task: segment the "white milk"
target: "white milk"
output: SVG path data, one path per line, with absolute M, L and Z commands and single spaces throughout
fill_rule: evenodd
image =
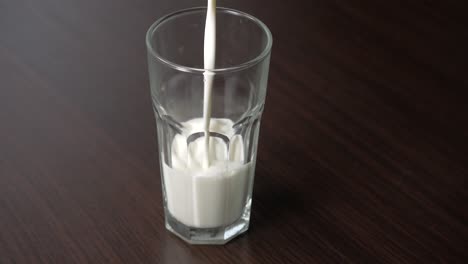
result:
M 216 0 L 208 0 L 208 3 L 206 19 L 204 37 L 204 70 L 211 70 L 215 68 L 216 39 Z M 209 139 L 208 135 L 209 131 L 211 114 L 211 100 L 212 89 L 214 74 L 209 71 L 204 71 L 204 94 L 203 117 L 204 122 L 205 144 L 204 160 L 203 167 L 208 168 L 210 163 L 209 148 Z
M 196 118 L 183 123 L 184 129 L 181 135 L 176 135 L 172 143 L 171 153 L 172 168 L 163 162 L 164 183 L 166 188 L 167 205 L 170 213 L 179 221 L 188 226 L 204 228 L 217 227 L 228 225 L 241 217 L 247 198 L 247 193 L 250 188 L 251 164 L 243 164 L 244 157 L 243 142 L 241 135 L 234 136 L 232 128 L 233 122 L 227 119 L 211 119 L 210 126 L 210 131 L 222 134 L 231 139 L 229 146 L 220 138 L 211 137 L 209 156 L 211 163 L 208 169 L 203 168 L 204 150 L 204 137 L 199 138 L 187 145 L 187 139 L 190 135 L 204 130 L 204 123 L 202 118 Z
M 241 217 L 247 198 L 247 193 L 250 188 L 251 163 L 244 164 L 244 146 L 242 137 L 238 135 L 234 136 L 232 120 L 211 118 L 211 107 L 212 101 L 211 97 L 214 73 L 209 71 L 215 68 L 215 61 L 216 23 L 215 18 L 216 0 L 208 0 L 208 7 L 205 28 L 204 51 L 204 87 L 203 118 L 196 118 L 183 123 L 183 129 L 182 133 L 174 137 L 171 147 L 171 167 L 163 162 L 163 171 L 168 210 L 177 220 L 188 226 L 203 228 L 209 228 L 229 225 Z M 216 132 L 225 136 L 229 143 L 218 137 L 208 137 L 209 132 Z M 200 133 L 198 138 L 189 143 L 189 136 L 195 133 Z

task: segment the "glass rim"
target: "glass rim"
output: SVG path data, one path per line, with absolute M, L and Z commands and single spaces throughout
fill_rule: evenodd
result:
M 146 34 L 146 44 L 148 51 L 152 56 L 168 66 L 177 70 L 192 73 L 202 73 L 206 72 L 221 73 L 233 72 L 251 67 L 261 61 L 271 53 L 272 41 L 273 41 L 271 32 L 268 28 L 262 21 L 251 15 L 244 12 L 229 8 L 221 7 L 217 7 L 216 10 L 245 17 L 251 20 L 259 26 L 265 33 L 267 37 L 267 43 L 264 49 L 254 58 L 245 62 L 232 66 L 223 68 L 207 69 L 184 66 L 168 60 L 155 51 L 151 42 L 151 38 L 157 27 L 168 20 L 187 13 L 208 9 L 205 7 L 191 7 L 193 8 L 182 9 L 168 14 L 155 21 L 149 28 Z

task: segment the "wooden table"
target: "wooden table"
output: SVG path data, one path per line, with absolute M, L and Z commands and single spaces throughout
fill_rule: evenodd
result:
M 269 0 L 220 0 L 217 4 L 242 10 L 257 16 L 269 26 L 274 36 L 268 95 L 262 122 L 255 181 L 251 227 L 247 233 L 223 246 L 190 246 L 165 230 L 155 126 L 149 93 L 144 36 L 149 25 L 164 14 L 178 9 L 206 4 L 202 1 L 122 0 L 1 0 L 0 5 L 0 263 L 372 263 L 468 263 L 468 208 L 467 101 L 468 37 L 466 9 L 461 1 L 299 1 Z

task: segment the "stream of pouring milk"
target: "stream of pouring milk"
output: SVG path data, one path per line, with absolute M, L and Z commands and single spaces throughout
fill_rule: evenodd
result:
M 178 221 L 188 226 L 202 228 L 210 228 L 226 226 L 234 222 L 241 217 L 247 200 L 248 192 L 252 183 L 251 162 L 244 163 L 244 146 L 242 136 L 234 133 L 232 120 L 227 119 L 211 118 L 212 90 L 214 74 L 211 70 L 215 68 L 216 34 L 216 0 L 208 0 L 208 4 L 205 28 L 204 43 L 204 85 L 203 118 L 195 118 L 182 123 L 182 133 L 175 136 L 171 146 L 171 167 L 163 162 L 163 174 L 168 210 Z M 197 137 L 194 141 L 188 142 L 189 137 L 198 133 L 203 133 L 203 137 Z M 209 136 L 210 131 L 221 134 L 226 138 Z M 225 139 L 230 139 L 227 143 Z
M 203 117 L 204 124 L 205 142 L 205 151 L 204 168 L 208 168 L 210 163 L 209 150 L 209 133 L 211 114 L 211 98 L 214 73 L 209 71 L 214 69 L 215 65 L 216 43 L 216 0 L 208 0 L 208 3 L 206 19 L 204 37 L 204 70 L 205 68 L 204 77 L 204 94 Z

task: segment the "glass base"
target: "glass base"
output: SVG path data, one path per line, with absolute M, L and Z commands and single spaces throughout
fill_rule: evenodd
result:
M 208 245 L 221 245 L 225 244 L 234 238 L 248 230 L 250 218 L 250 206 L 246 206 L 244 212 L 240 218 L 230 225 L 212 228 L 199 228 L 187 226 L 180 222 L 171 215 L 167 209 L 165 213 L 165 223 L 166 229 L 170 231 L 185 241 L 191 244 Z

